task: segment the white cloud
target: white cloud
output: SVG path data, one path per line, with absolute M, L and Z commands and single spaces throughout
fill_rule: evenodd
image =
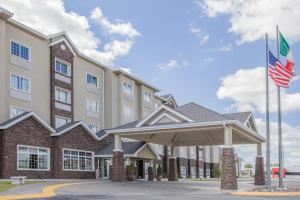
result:
M 123 41 L 112 41 L 107 44 L 101 45 L 101 41 L 97 38 L 96 34 L 91 30 L 91 26 L 87 17 L 83 16 L 71 11 L 66 11 L 62 0 L 28 0 L 24 1 L 14 0 L 0 0 L 1 6 L 14 13 L 14 19 L 46 35 L 53 34 L 63 31 L 66 31 L 70 36 L 72 40 L 80 51 L 85 54 L 104 64 L 111 65 L 119 56 L 126 55 L 129 51 L 134 42 L 126 39 Z M 101 24 L 104 28 L 110 34 L 114 33 L 123 36 L 133 37 L 139 35 L 138 31 L 134 31 L 133 27 L 131 23 L 123 23 L 119 22 L 115 24 L 108 23 L 108 25 Z M 102 18 L 109 22 L 106 17 L 102 14 Z M 98 6 L 96 10 L 101 11 Z M 107 26 L 112 28 L 108 30 Z M 104 49 L 100 48 L 104 46 Z
M 106 32 L 110 34 L 116 34 L 129 37 L 132 38 L 136 38 L 134 37 L 140 36 L 140 34 L 133 26 L 130 22 L 121 22 L 120 20 L 115 22 L 111 22 L 108 18 L 104 16 L 102 10 L 98 7 L 96 7 L 91 13 L 91 18 L 101 25 Z
M 208 33 L 205 32 L 198 27 L 197 27 L 193 24 L 191 23 L 189 26 L 189 31 L 196 36 L 199 40 L 201 45 L 203 45 L 208 41 L 210 37 Z
M 233 50 L 233 47 L 231 43 L 229 43 L 229 44 L 221 46 L 219 49 L 221 51 L 228 52 Z
M 120 69 L 130 74 L 134 74 L 132 72 L 132 69 L 128 67 L 120 67 Z
M 219 15 L 229 15 L 230 29 L 228 30 L 240 36 L 240 43 L 251 42 L 264 37 L 265 33 L 269 33 L 271 38 L 275 39 L 276 35 L 275 26 L 278 25 L 286 37 L 293 41 L 296 41 L 300 39 L 300 30 L 297 25 L 300 18 L 300 1 L 296 0 L 278 0 L 274 1 L 266 0 L 251 0 L 247 1 L 229 0 L 199 0 L 197 3 L 209 17 L 215 17 Z
M 283 135 L 282 136 L 283 140 L 284 154 L 285 166 L 290 167 L 297 165 L 299 166 L 300 158 L 297 154 L 299 153 L 300 137 L 300 127 L 295 127 L 283 121 L 282 126 L 282 131 Z M 278 130 L 277 126 L 278 126 L 277 122 L 271 121 L 270 124 L 270 135 L 271 157 L 271 163 L 278 163 L 278 134 L 277 130 Z M 237 151 L 240 156 L 248 161 L 254 163 L 256 152 L 256 145 L 237 145 Z M 266 122 L 261 119 L 256 119 L 256 123 L 260 134 L 266 136 Z M 263 153 L 265 156 L 265 149 Z
M 189 65 L 189 62 L 185 60 L 179 61 L 173 60 L 175 59 L 171 59 L 167 61 L 167 62 L 159 64 L 158 65 L 159 68 L 164 71 L 168 71 L 176 69 L 181 67 L 185 67 Z
M 246 69 L 241 69 L 237 71 L 233 74 L 231 74 L 222 78 L 220 87 L 218 88 L 217 95 L 218 99 L 230 99 L 235 102 L 229 107 L 239 111 L 252 110 L 257 110 L 263 113 L 265 112 L 265 67 L 256 67 L 258 68 Z M 282 90 L 281 94 L 282 108 L 283 111 L 291 111 L 300 110 L 300 93 L 287 93 L 286 90 Z M 275 85 L 271 79 L 270 82 L 270 112 L 277 112 L 277 90 Z M 296 83 L 291 82 L 292 85 Z

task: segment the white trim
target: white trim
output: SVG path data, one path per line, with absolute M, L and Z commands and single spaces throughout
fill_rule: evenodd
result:
M 96 134 L 91 131 L 90 130 L 82 121 L 80 121 L 71 126 L 67 128 L 62 130 L 59 132 L 52 133 L 51 136 L 59 136 L 78 126 L 81 125 L 95 140 L 99 140 L 99 139 L 96 135 Z
M 147 117 L 140 122 L 135 126 L 137 128 L 142 126 L 143 125 L 156 114 L 162 110 L 166 110 L 171 113 L 188 122 L 194 122 L 193 120 L 187 117 L 172 109 L 165 105 L 161 105 L 160 107 L 153 112 Z
M 50 171 L 51 169 L 51 153 L 50 148 L 46 147 L 31 146 L 27 145 L 17 144 L 17 163 L 16 161 L 17 167 L 17 171 Z M 33 169 L 27 168 L 29 169 L 19 168 L 18 162 L 19 160 L 19 146 L 21 146 L 31 148 L 43 149 L 47 149 L 47 157 L 48 155 L 47 160 L 48 158 L 47 163 L 47 169 Z
M 30 47 L 27 45 L 23 43 L 17 41 L 13 39 L 10 39 L 10 45 L 9 43 L 10 48 L 9 51 L 10 55 L 21 59 L 22 60 L 26 62 L 31 63 L 31 47 Z M 17 56 L 11 53 L 11 46 L 12 48 L 11 44 L 12 42 L 16 43 L 29 49 L 27 50 L 29 51 L 28 54 L 29 59 L 27 60 L 21 57 L 21 56 L 22 55 L 18 56 Z M 20 50 L 21 52 L 21 48 Z M 20 55 L 21 53 L 20 51 Z
M 76 149 L 66 148 L 62 148 L 62 166 L 63 164 L 62 169 L 64 171 L 74 171 L 87 172 L 91 172 L 95 171 L 95 152 L 91 151 Z M 78 169 L 77 170 L 75 169 L 65 169 L 64 166 L 64 150 L 73 151 L 77 151 L 78 153 L 78 163 L 77 161 L 78 165 Z M 79 159 L 80 155 L 79 157 L 79 152 L 92 153 L 92 170 L 80 170 L 79 168 L 80 164 Z M 86 159 L 86 156 L 85 157 Z
M 10 72 L 10 89 L 21 92 L 27 94 L 31 94 L 31 79 L 28 78 L 24 76 L 20 75 L 16 74 L 18 73 Z M 17 88 L 13 88 L 11 82 L 12 84 L 12 75 L 17 76 L 24 79 L 27 79 L 29 83 L 29 91 L 27 91 L 21 90 Z
M 4 126 L 0 126 L 0 129 L 6 129 L 26 119 L 27 119 L 27 118 L 32 116 L 33 117 L 39 122 L 47 129 L 51 132 L 54 133 L 55 133 L 55 130 L 40 118 L 39 116 L 32 112 L 31 112 L 27 114 L 15 120 L 14 120 L 10 123 Z
M 98 114 L 99 112 L 99 101 L 94 99 L 88 98 L 86 98 L 86 110 L 87 112 L 96 113 Z M 91 103 L 92 102 L 96 102 L 97 110 L 95 111 L 89 110 L 89 103 Z
M 14 118 L 15 117 L 19 116 L 20 115 L 14 116 L 12 118 L 12 108 L 19 109 L 19 110 L 23 110 L 24 112 L 22 114 L 26 112 L 30 112 L 29 111 L 28 109 L 24 109 L 24 108 L 12 105 L 10 105 L 10 119 Z
M 122 93 L 129 96 L 134 96 L 135 90 L 134 92 L 134 87 L 132 83 L 129 83 L 129 81 L 123 80 L 122 83 L 123 81 L 122 88 Z M 131 94 L 130 94 L 126 92 L 124 86 L 126 85 L 124 84 L 130 85 L 132 90 L 131 89 Z
M 68 123 L 70 123 L 72 121 L 71 118 L 62 116 L 60 115 L 55 115 L 55 128 L 60 128 L 58 127 L 57 126 L 56 122 L 56 118 L 66 119 L 65 120 L 70 122 L 65 123 L 67 124 Z M 66 125 L 64 124 L 62 126 Z
M 55 101 L 60 102 L 62 103 L 71 105 L 72 103 L 72 91 L 58 86 L 55 86 Z M 61 90 L 62 91 L 67 92 L 67 102 L 62 101 L 58 100 L 56 94 L 57 94 L 56 92 L 57 90 Z
M 175 122 L 179 122 L 178 123 L 182 121 L 180 121 L 174 117 L 170 115 L 167 113 L 163 113 L 154 120 L 149 124 L 152 125 L 159 121 L 160 120 L 164 117 L 166 117 Z
M 55 70 L 54 68 L 55 73 L 61 74 L 65 76 L 70 77 L 72 76 L 72 69 L 71 65 L 72 67 L 71 63 L 70 63 L 59 58 L 55 57 L 54 64 L 54 66 Z M 59 62 L 67 65 L 67 74 L 65 74 L 56 70 L 56 64 L 57 60 Z
M 172 96 L 170 96 L 166 102 L 165 104 L 168 104 L 171 100 L 176 108 L 177 107 L 177 103 L 174 97 Z
M 156 151 L 152 146 L 150 143 L 146 142 L 143 146 L 136 151 L 133 155 L 135 155 L 135 157 L 138 157 L 138 153 L 143 150 L 147 145 L 150 149 L 155 155 L 158 160 L 160 160 L 161 157 L 159 155 Z
M 59 43 L 64 42 L 65 42 L 65 43 L 68 47 L 72 53 L 74 57 L 77 57 L 77 55 L 73 49 L 73 48 L 65 38 L 61 38 L 63 39 L 60 39 L 49 44 L 49 46 L 53 46 Z

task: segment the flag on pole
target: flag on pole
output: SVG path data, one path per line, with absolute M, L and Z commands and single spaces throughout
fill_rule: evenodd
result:
M 280 55 L 284 56 L 285 58 L 286 56 L 286 62 L 285 69 L 286 67 L 289 71 L 293 71 L 293 66 L 294 68 L 295 64 L 292 54 L 292 52 L 289 45 L 287 41 L 281 33 L 279 33 L 280 35 Z
M 281 87 L 288 88 L 289 84 L 289 82 L 295 75 L 293 72 L 284 67 L 280 61 L 274 56 L 270 50 L 269 51 L 269 75 L 274 82 L 275 82 L 276 86 Z

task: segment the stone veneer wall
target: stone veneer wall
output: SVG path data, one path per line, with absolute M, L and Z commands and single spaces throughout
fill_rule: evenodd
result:
M 265 179 L 264 166 L 264 162 L 263 157 L 256 157 L 255 175 L 255 180 L 254 184 L 257 185 L 265 185 Z
M 168 156 L 168 146 L 164 146 L 164 151 L 163 160 L 162 167 L 161 165 L 163 172 L 163 177 L 166 178 L 168 177 L 168 164 L 169 166 L 168 161 L 169 161 Z
M 2 136 L 2 142 L 1 144 L 2 152 L 0 161 L 1 165 L 1 173 L 0 178 L 9 178 L 12 176 L 26 176 L 29 178 L 52 178 L 51 169 L 52 171 L 52 167 L 50 164 L 50 171 L 44 171 L 22 170 L 17 170 L 17 145 L 26 145 L 30 146 L 51 148 L 51 139 L 50 132 L 36 121 L 32 116 L 26 119 L 7 129 L 3 130 L 1 134 Z
M 237 186 L 236 167 L 235 156 L 233 147 L 229 147 L 227 148 L 223 148 L 222 165 L 221 185 L 221 189 L 232 190 L 237 190 Z
M 72 122 L 74 119 L 74 100 L 73 95 L 74 97 L 73 84 L 73 60 L 74 56 L 71 51 L 65 43 L 66 42 L 60 42 L 50 47 L 50 90 L 51 90 L 50 94 L 51 116 L 51 126 L 55 128 L 55 115 L 58 115 L 64 117 L 71 118 Z M 71 106 L 71 111 L 62 110 L 55 107 L 55 86 L 71 91 L 71 104 L 66 104 L 70 106 Z M 71 84 L 55 79 L 55 58 L 57 58 L 63 61 L 70 63 L 71 67 L 71 76 L 69 77 L 63 74 L 59 74 L 62 76 L 66 76 L 66 77 L 71 79 Z M 62 47 L 63 45 L 65 48 L 64 50 Z M 65 103 L 59 102 L 63 104 Z

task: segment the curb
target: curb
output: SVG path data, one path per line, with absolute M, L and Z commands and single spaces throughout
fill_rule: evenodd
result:
M 272 196 L 274 197 L 279 196 L 277 197 L 282 196 L 300 196 L 300 192 L 246 192 L 240 191 L 242 192 L 232 192 L 228 194 L 239 196 Z

